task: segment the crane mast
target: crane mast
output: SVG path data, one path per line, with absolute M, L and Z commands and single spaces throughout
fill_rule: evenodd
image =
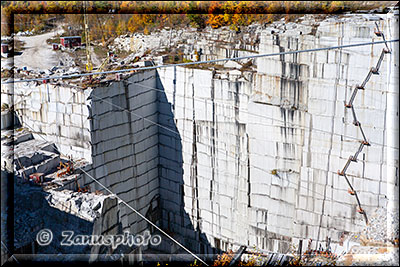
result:
M 93 70 L 93 65 L 91 61 L 90 46 L 90 40 L 88 22 L 87 6 L 87 1 L 84 1 L 84 15 L 85 33 L 86 49 L 87 61 L 86 66 L 86 70 L 89 72 Z

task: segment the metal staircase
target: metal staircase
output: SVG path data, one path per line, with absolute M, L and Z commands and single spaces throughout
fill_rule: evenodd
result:
M 350 108 L 353 116 L 353 123 L 357 128 L 358 126 L 363 137 L 363 140 L 360 141 L 360 145 L 358 149 L 353 156 L 349 156 L 348 160 L 342 170 L 338 170 L 338 174 L 344 177 L 349 186 L 348 191 L 350 195 L 354 195 L 358 204 L 357 212 L 363 215 L 365 220 L 366 224 L 368 224 L 368 219 L 365 211 L 362 209 L 360 201 L 356 191 L 351 184 L 346 174 L 346 172 L 351 163 L 352 162 L 356 162 L 359 155 L 362 151 L 365 146 L 369 146 L 371 145 L 368 141 L 362 128 L 361 123 L 357 119 L 356 113 L 354 108 L 353 103 L 357 94 L 358 90 L 365 90 L 365 87 L 372 75 L 379 75 L 379 69 L 384 58 L 385 54 L 390 54 L 391 52 L 386 41 L 385 37 L 383 32 L 379 30 L 379 25 L 375 21 L 376 29 L 375 33 L 377 37 L 382 37 L 385 42 L 386 48 L 383 49 L 376 65 L 376 66 L 371 68 L 366 77 L 361 85 L 356 85 L 348 103 L 344 103 L 346 108 Z

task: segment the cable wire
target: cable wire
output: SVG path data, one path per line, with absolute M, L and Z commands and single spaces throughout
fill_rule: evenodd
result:
M 129 208 L 146 221 L 165 235 L 191 255 L 201 262 L 207 266 L 210 266 L 202 260 L 196 255 L 169 235 L 155 224 L 148 219 L 127 203 L 97 180 L 84 170 L 82 168 L 78 167 L 81 170 L 93 180 L 113 196 L 117 198 Z
M 166 236 L 186 251 L 198 260 L 207 266 L 210 266 L 188 249 L 177 241 L 156 225 L 131 206 L 126 202 L 120 198 L 117 194 L 114 193 L 93 177 L 88 173 L 81 167 L 78 166 L 77 169 L 79 169 L 82 171 L 109 193 L 117 198 L 124 204 L 142 218 L 157 229 Z M 44 136 L 39 135 L 44 141 L 48 142 L 50 142 L 43 137 Z M 30 129 L 34 131 L 32 127 L 27 124 L 26 124 Z M 65 156 L 67 155 L 64 155 L 60 152 L 61 155 Z
M 178 132 L 166 127 L 165 126 L 158 123 L 152 121 L 137 114 L 133 112 L 123 108 L 99 97 L 95 96 L 96 97 L 109 104 L 119 108 L 123 111 L 125 111 L 143 119 L 145 119 L 151 123 L 157 126 L 164 128 L 169 131 L 179 136 L 183 136 L 183 137 L 188 139 L 193 142 L 193 138 L 183 135 L 182 135 Z M 241 160 L 236 157 L 232 156 L 227 153 L 227 150 L 225 150 L 221 148 L 218 148 L 216 149 L 225 153 L 226 157 L 229 157 L 235 160 L 235 161 L 238 160 L 245 165 L 247 165 L 247 161 L 245 161 Z M 252 167 L 261 170 L 266 173 L 271 174 L 271 173 L 259 167 L 253 165 Z M 312 192 L 314 192 L 322 196 L 324 196 L 315 191 Z M 338 173 L 331 171 L 327 171 L 336 174 Z M 226 145 L 228 145 L 224 142 L 220 142 L 222 143 Z M 210 140 L 212 138 L 211 136 Z
M 174 64 L 158 66 L 139 68 L 130 69 L 115 71 L 101 72 L 95 74 L 107 74 L 123 72 L 144 70 L 161 68 L 163 67 L 180 66 L 193 65 L 205 63 L 222 62 L 220 61 L 237 60 L 270 56 L 288 54 L 292 54 L 304 52 L 309 52 L 327 50 L 342 48 L 359 46 L 373 44 L 392 42 L 397 42 L 398 40 L 394 40 L 379 42 L 374 42 L 358 44 L 346 45 L 333 47 L 291 51 L 269 54 L 248 56 L 244 57 L 240 57 L 227 59 L 219 59 L 215 60 L 194 62 Z M 118 198 L 121 202 L 128 206 L 129 208 L 155 227 L 190 254 L 203 263 L 208 266 L 208 265 L 199 258 L 189 250 L 182 245 L 171 237 L 148 219 L 133 208 L 127 203 L 98 181 L 84 170 L 82 168 L 78 167 L 80 169 L 92 179 L 107 191 L 111 194 Z M 180 135 L 178 132 L 174 131 L 167 127 L 163 125 L 154 122 L 146 118 L 129 111 L 132 114 L 149 122 L 176 134 Z M 81 73 L 83 74 L 67 75 L 56 77 L 46 77 L 46 80 L 49 79 L 69 78 L 93 75 L 92 73 Z M 44 79 L 24 79 L 26 80 L 9 81 L 3 83 L 14 83 L 18 82 L 39 81 Z M 261 170 L 265 172 L 265 170 L 255 166 L 253 167 Z M 98 98 L 105 102 L 107 102 L 106 100 Z M 108 103 L 115 106 L 113 103 L 108 102 Z M 48 140 L 41 137 L 46 141 Z M 120 107 L 119 108 L 126 110 Z M 225 156 L 229 156 L 228 154 Z
M 203 263 L 207 266 L 208 266 L 205 262 L 201 260 L 198 256 L 193 253 L 178 242 L 149 220 L 144 216 L 142 215 L 127 203 L 102 184 L 96 179 L 93 177 L 82 168 L 80 167 L 76 167 L 81 170 L 87 175 L 94 181 L 97 183 L 108 192 L 117 198 L 129 208 L 160 231 L 190 254 L 197 259 Z M 297 184 L 293 182 L 288 179 L 287 181 L 290 183 L 312 192 L 318 195 L 322 196 L 324 196 L 316 191 L 315 191 L 303 186 L 301 186 L 301 181 Z M 261 170 L 263 172 L 270 174 L 269 172 L 268 172 L 264 169 L 253 165 L 248 167 L 253 167 L 253 168 Z M 149 122 L 164 128 L 165 126 L 159 124 L 147 119 L 149 121 Z M 172 132 L 176 134 L 180 135 L 179 133 L 172 130 L 168 128 L 165 128 Z M 238 158 L 226 154 L 227 157 L 230 157 L 236 160 Z M 135 115 L 142 118 L 142 119 L 146 119 L 140 115 L 134 114 Z M 42 139 L 48 142 L 43 136 L 39 135 Z M 34 129 L 27 124 L 26 124 L 30 129 L 34 131 Z M 246 161 L 241 161 L 239 158 L 239 162 L 246 163 L 248 162 Z M 104 101 L 112 105 L 115 105 L 107 101 Z M 328 197 L 329 201 L 334 199 Z M 125 111 L 129 112 L 131 112 L 124 109 L 119 107 Z M 323 214 L 326 216 L 331 217 L 328 215 Z M 278 175 L 276 176 L 281 179 Z M 226 150 L 223 151 L 226 153 Z M 62 155 L 61 151 L 60 154 Z M 219 150 L 221 149 L 216 149 Z
M 322 197 L 324 196 L 320 193 L 307 187 L 301 186 L 301 180 L 299 184 L 298 184 L 289 180 L 284 180 L 292 184 L 300 187 L 314 193 Z M 271 174 L 271 173 L 262 168 L 259 167 L 254 165 L 250 165 L 249 167 L 252 167 L 261 171 L 267 174 Z M 239 159 L 239 162 L 245 165 L 247 164 L 247 161 L 244 161 Z M 43 136 L 39 135 L 43 140 L 49 143 L 52 143 L 43 137 Z M 237 158 L 233 156 L 226 154 L 226 156 L 231 158 L 237 160 Z M 60 154 L 62 156 L 68 158 L 68 156 L 62 153 L 58 150 L 57 150 Z M 26 124 L 31 130 L 35 132 L 35 131 L 32 127 L 27 124 Z M 226 153 L 226 150 L 218 149 L 217 147 L 217 150 L 222 151 Z M 76 168 L 80 169 L 87 174 L 81 167 Z M 330 171 L 328 171 L 334 174 L 338 174 L 336 172 Z M 280 179 L 283 179 L 278 175 L 274 175 Z M 332 198 L 327 197 L 329 198 L 326 199 L 331 200 L 335 200 Z M 206 167 L 210 167 L 201 164 L 199 165 Z M 119 198 L 118 196 L 113 193 L 112 194 Z M 184 153 L 188 154 L 187 152 L 181 151 Z M 91 179 L 95 179 L 96 178 L 90 177 Z M 101 182 L 95 181 L 99 184 Z M 326 216 L 330 216 L 328 215 L 323 215 Z M 351 176 L 353 175 L 349 175 L 347 176 Z M 337 202 L 341 204 L 343 203 Z M 341 189 L 336 189 L 339 190 Z
M 182 134 L 170 128 L 160 124 L 158 124 L 131 111 L 117 105 L 105 99 L 92 94 L 92 96 L 98 99 L 103 102 L 110 104 L 110 105 L 120 109 L 122 111 L 124 111 L 132 114 L 153 124 L 159 125 L 162 128 L 179 136 Z M 302 130 L 308 129 L 317 131 L 329 134 L 331 134 L 331 132 L 315 128 L 311 128 L 307 126 L 303 126 L 295 123 L 289 122 L 285 122 L 285 121 L 261 115 L 243 111 L 241 111 L 248 114 L 273 120 L 301 127 Z M 359 141 L 359 139 L 355 137 L 350 136 L 337 133 L 332 133 L 335 135 Z M 370 142 L 372 144 L 376 144 L 382 146 L 387 146 L 383 144 Z M 191 140 L 193 140 L 193 139 L 189 137 L 185 137 Z M 393 147 L 390 148 L 397 149 L 399 148 Z M 224 102 L 219 104 L 224 105 Z M 212 137 L 210 137 L 214 140 L 217 140 Z M 156 90 L 160 90 L 155 88 L 154 88 Z M 233 106 L 236 107 L 238 106 Z M 184 108 L 186 107 L 181 107 Z
M 305 125 L 296 124 L 296 123 L 277 119 L 272 117 L 258 114 L 250 112 L 240 108 L 239 106 L 232 104 L 214 102 L 213 104 L 230 107 L 236 108 L 240 111 L 244 113 L 249 115 L 253 115 L 261 118 L 265 118 L 274 121 L 276 121 L 289 124 L 294 126 L 298 126 L 301 130 L 306 130 L 306 129 L 314 131 L 316 131 L 324 133 L 331 134 L 331 132 L 316 128 L 312 128 Z M 177 94 L 175 94 L 175 96 L 184 97 L 182 98 L 190 99 L 194 98 L 195 99 L 204 100 L 208 102 L 213 100 L 207 99 L 209 98 L 194 97 Z M 142 87 L 153 90 L 165 93 L 167 92 L 164 90 L 139 84 L 135 84 Z M 360 140 L 358 138 L 347 135 L 337 133 L 333 133 L 334 135 L 342 137 L 345 137 L 358 141 Z M 371 142 L 369 143 L 374 144 L 381 146 L 387 147 L 387 145 L 379 143 Z M 185 108 L 184 106 L 175 105 L 178 107 Z M 389 148 L 397 149 L 399 149 L 395 147 L 391 147 Z M 265 141 L 270 141 L 268 140 L 267 140 L 261 139 Z
M 299 124 L 292 122 L 281 120 L 268 116 L 258 114 L 250 112 L 240 108 L 239 106 L 225 103 L 220 103 L 216 102 L 212 103 L 220 106 L 228 107 L 228 108 L 232 107 L 236 108 L 243 113 L 263 118 L 288 124 L 292 126 L 297 126 L 301 130 L 310 130 L 327 134 L 331 134 L 331 132 L 316 128 L 312 128 L 308 126 Z M 333 135 L 348 138 L 355 141 L 359 141 L 359 138 L 343 134 L 337 133 L 333 133 Z M 182 97 L 188 99 L 194 98 L 196 99 L 208 101 L 213 101 L 206 98 L 186 96 L 184 95 L 176 94 L 176 96 Z M 135 84 L 151 90 L 162 92 L 165 93 L 167 91 L 152 87 L 139 84 Z M 103 99 L 104 98 L 99 98 L 100 100 L 108 103 L 122 110 L 122 111 L 126 111 L 136 115 L 132 112 L 114 104 Z M 398 150 L 398 147 L 393 147 L 380 143 L 369 141 L 369 143 Z M 257 139 L 263 141 L 271 141 L 266 139 Z M 185 108 L 185 106 L 175 105 L 178 107 Z M 67 100 L 66 104 L 71 99 L 73 95 Z M 212 140 L 216 140 L 212 136 Z M 286 125 L 282 125 L 284 126 L 279 127 L 286 127 Z M 233 135 L 229 133 L 225 134 Z M 346 141 L 345 139 L 341 141 Z M 78 89 L 82 91 L 82 89 Z
M 137 68 L 133 68 L 121 70 L 98 72 L 83 73 L 77 74 L 58 76 L 47 76 L 42 78 L 24 79 L 2 82 L 3 84 L 7 84 L 23 82 L 38 81 L 57 79 L 75 78 L 85 76 L 97 75 L 104 74 L 110 74 L 128 72 L 134 71 L 149 70 L 153 69 L 173 67 L 180 66 L 185 66 L 201 64 L 210 63 L 220 62 L 232 60 L 232 61 L 237 60 L 256 58 L 281 55 L 294 54 L 308 52 L 313 52 L 320 51 L 354 47 L 370 45 L 393 42 L 398 42 L 400 39 L 396 39 L 392 40 L 374 42 L 360 43 L 329 47 L 298 50 L 256 55 L 230 58 L 218 59 L 213 60 L 192 62 L 163 65 L 147 67 Z

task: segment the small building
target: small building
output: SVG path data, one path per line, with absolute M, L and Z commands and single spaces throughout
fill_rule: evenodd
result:
M 79 46 L 81 46 L 81 36 L 62 36 L 61 38 L 60 36 L 60 41 L 61 45 L 65 47 L 66 48 L 71 48 Z
M 5 43 L 1 43 L 1 53 L 9 53 L 9 45 Z
M 2 40 L 1 45 L 1 56 L 4 57 L 9 57 L 13 55 L 12 47 L 9 42 L 8 40 Z

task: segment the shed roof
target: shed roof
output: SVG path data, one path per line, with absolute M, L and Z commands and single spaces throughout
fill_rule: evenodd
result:
M 68 39 L 71 38 L 81 38 L 81 36 L 61 36 L 60 38 Z

